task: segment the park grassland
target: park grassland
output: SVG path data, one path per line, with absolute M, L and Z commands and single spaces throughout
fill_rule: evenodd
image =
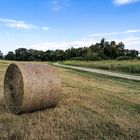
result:
M 10 62 L 0 62 L 0 139 L 7 139 L 8 137 L 12 139 L 27 139 L 62 140 L 92 140 L 96 139 L 103 140 L 110 140 L 114 139 L 121 140 L 136 140 L 140 139 L 140 82 L 132 81 L 105 76 L 84 72 L 56 67 L 56 68 L 62 79 L 62 91 L 60 101 L 58 105 L 54 108 L 44 110 L 17 116 L 12 114 L 7 111 L 4 104 L 3 89 L 3 82 L 5 71 Z
M 76 66 L 87 67 L 92 68 L 96 68 L 108 70 L 115 71 L 123 72 L 127 73 L 140 74 L 140 60 L 122 60 L 124 61 L 120 60 L 122 61 L 112 60 L 106 60 L 102 61 L 64 61 L 63 64 Z

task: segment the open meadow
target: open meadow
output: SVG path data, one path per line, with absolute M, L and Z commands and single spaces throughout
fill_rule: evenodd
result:
M 85 72 L 57 67 L 56 68 L 61 77 L 62 81 L 62 91 L 60 101 L 58 105 L 54 108 L 38 111 L 33 113 L 29 113 L 20 115 L 14 115 L 8 112 L 6 108 L 4 103 L 3 86 L 4 76 L 6 69 L 11 62 L 5 61 L 0 61 L 0 140 L 6 139 L 23 140 L 21 139 L 30 140 L 40 139 L 43 140 L 95 140 L 93 139 L 102 140 L 136 140 L 140 139 L 140 82 L 116 78 Z
M 106 70 L 115 71 L 129 73 L 140 75 L 140 60 L 123 60 L 119 61 L 115 60 L 103 60 L 101 61 L 64 61 L 63 64 L 77 66 L 86 67 L 93 68 L 97 68 Z

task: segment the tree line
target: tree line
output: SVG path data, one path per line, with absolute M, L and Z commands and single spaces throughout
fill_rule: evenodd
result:
M 116 60 L 114 59 L 120 60 L 135 59 L 139 57 L 139 51 L 135 50 L 133 50 L 125 49 L 125 45 L 121 42 L 117 43 L 114 41 L 109 42 L 107 41 L 103 38 L 100 42 L 92 45 L 88 47 L 84 47 L 74 48 L 72 47 L 66 50 L 65 51 L 60 49 L 54 50 L 41 51 L 32 49 L 20 48 L 16 49 L 15 52 L 11 51 L 7 53 L 4 57 L 0 50 L 0 56 L 1 60 L 2 58 L 6 60 L 26 61 L 54 61 L 73 60 L 86 60 L 90 61 L 99 60 L 109 60 L 107 59 Z

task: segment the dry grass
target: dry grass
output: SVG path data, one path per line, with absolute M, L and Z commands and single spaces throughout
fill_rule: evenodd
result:
M 18 116 L 8 113 L 6 109 L 4 104 L 3 93 L 3 80 L 5 71 L 7 67 L 7 63 L 0 62 L 0 133 L 0 139 L 28 139 L 61 140 L 76 140 L 81 139 L 86 140 L 101 139 L 105 140 L 114 139 L 122 140 L 120 139 L 135 140 L 140 139 L 140 82 L 128 81 L 115 78 L 88 73 L 60 68 L 57 68 L 61 76 L 63 89 L 62 90 L 61 99 L 58 106 L 55 108 L 50 109 L 36 112 L 29 114 L 25 114 Z

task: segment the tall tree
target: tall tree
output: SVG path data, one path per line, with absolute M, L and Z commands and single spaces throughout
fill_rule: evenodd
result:
M 100 43 L 101 49 L 104 49 L 105 45 L 105 38 L 102 38 Z

